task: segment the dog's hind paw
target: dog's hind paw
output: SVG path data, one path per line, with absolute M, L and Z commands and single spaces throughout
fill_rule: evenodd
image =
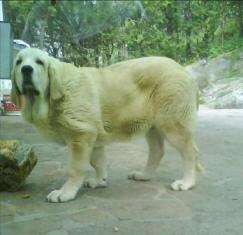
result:
M 171 188 L 176 191 L 185 191 L 190 189 L 194 187 L 195 186 L 195 182 L 193 181 L 177 180 L 175 181 L 171 184 Z
M 97 188 L 102 188 L 107 187 L 107 183 L 105 179 L 99 180 L 94 179 L 96 178 L 89 178 L 85 180 L 83 185 L 85 186 L 83 187 L 94 188 L 92 189 Z
M 135 171 L 133 172 L 132 172 L 128 175 L 128 179 L 138 181 L 149 181 L 151 177 L 150 176 L 143 173 L 144 172 Z

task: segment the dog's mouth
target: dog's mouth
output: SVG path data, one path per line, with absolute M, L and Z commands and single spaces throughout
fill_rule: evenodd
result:
M 32 97 L 34 96 L 38 96 L 40 93 L 35 87 L 33 83 L 31 82 L 24 82 L 23 85 L 23 95 L 28 95 Z

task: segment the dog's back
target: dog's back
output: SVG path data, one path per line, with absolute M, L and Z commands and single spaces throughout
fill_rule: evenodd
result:
M 116 138 L 128 138 L 140 132 L 145 132 L 154 125 L 167 126 L 174 122 L 178 122 L 192 126 L 195 119 L 197 100 L 197 89 L 194 82 L 187 73 L 184 68 L 171 59 L 164 57 L 146 57 L 148 58 L 135 59 L 115 64 L 101 70 L 101 76 L 98 83 L 101 87 L 99 91 L 100 95 L 102 115 L 105 131 L 109 134 Z

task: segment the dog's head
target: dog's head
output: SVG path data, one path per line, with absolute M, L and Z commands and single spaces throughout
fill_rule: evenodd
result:
M 61 67 L 59 61 L 51 57 L 45 52 L 35 48 L 27 48 L 20 51 L 16 57 L 13 67 L 12 74 L 12 90 L 11 94 L 12 100 L 15 104 L 19 105 L 19 96 L 23 95 L 25 98 L 35 100 L 36 98 L 56 100 L 62 98 L 63 94 L 60 82 Z

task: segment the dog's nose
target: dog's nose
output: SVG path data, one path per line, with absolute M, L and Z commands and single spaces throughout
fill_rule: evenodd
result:
M 33 71 L 33 68 L 31 66 L 27 65 L 26 65 L 22 67 L 21 70 L 22 74 L 28 76 L 29 74 L 30 76 Z

